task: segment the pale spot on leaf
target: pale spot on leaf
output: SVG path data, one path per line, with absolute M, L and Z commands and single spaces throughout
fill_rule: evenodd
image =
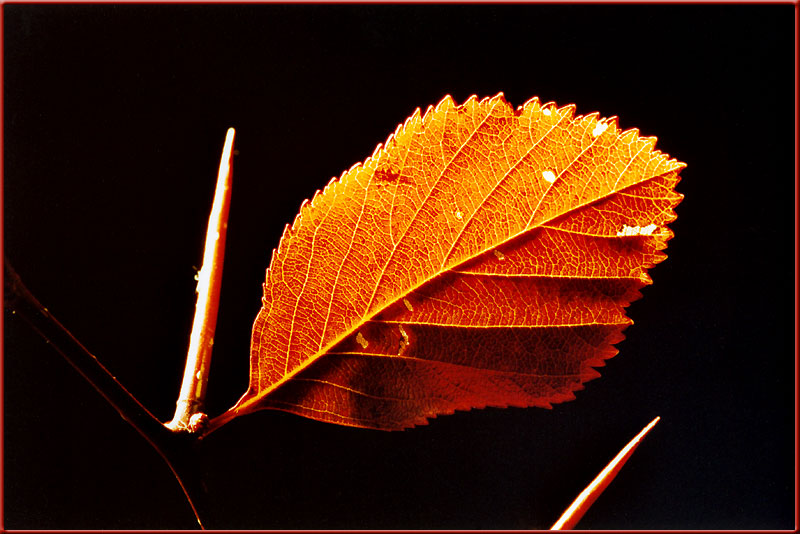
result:
M 402 323 L 399 326 L 399 331 L 402 337 L 399 343 L 398 357 L 403 354 L 403 353 L 410 344 L 410 340 L 408 335 L 404 329 Z
M 542 174 L 543 177 L 547 182 L 552 183 L 556 180 L 556 177 L 554 173 L 550 170 L 544 170 Z
M 624 225 L 622 229 L 617 232 L 617 236 L 621 237 L 626 236 L 651 235 L 657 229 L 657 225 L 651 224 L 643 227 L 637 226 L 632 226 Z
M 413 312 L 413 310 L 414 310 L 412 305 L 408 299 L 404 298 L 403 301 L 404 304 L 408 311 Z
M 592 134 L 595 137 L 597 137 L 607 130 L 608 126 L 609 125 L 603 122 L 598 122 L 593 131 Z
M 505 258 L 506 258 L 504 254 L 498 250 L 494 249 L 493 253 L 498 260 L 505 260 Z
M 360 331 L 357 335 L 356 340 L 362 348 L 366 349 L 367 348 L 369 344 L 368 342 L 364 337 Z

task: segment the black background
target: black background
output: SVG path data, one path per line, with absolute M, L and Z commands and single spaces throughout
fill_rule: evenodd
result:
M 433 5 L 45 6 L 4 5 L 4 250 L 30 289 L 161 420 L 172 418 L 194 306 L 195 280 L 223 137 L 228 126 L 237 128 L 235 178 L 221 306 L 207 409 L 214 416 L 231 406 L 247 387 L 249 337 L 271 251 L 303 199 L 374 150 L 412 111 L 452 94 L 456 101 L 503 92 L 515 107 L 533 96 L 620 118 L 621 126 L 659 137 L 658 148 L 689 164 L 677 189 L 684 194 L 666 261 L 650 272 L 655 282 L 628 311 L 635 321 L 617 355 L 573 402 L 544 409 L 479 410 L 440 418 L 412 431 L 387 433 L 334 426 L 278 412 L 261 412 L 233 422 L 206 439 L 206 477 L 218 528 L 547 528 L 620 447 L 657 414 L 663 419 L 580 525 L 584 528 L 793 528 L 794 522 L 794 36 L 794 6 L 455 6 Z M 6 312 L 4 339 L 4 527 L 9 528 L 194 528 L 193 517 L 163 460 L 41 339 Z

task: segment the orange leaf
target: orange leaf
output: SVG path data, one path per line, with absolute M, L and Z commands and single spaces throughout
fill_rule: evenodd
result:
M 558 108 L 534 98 L 515 111 L 500 94 L 478 101 L 474 96 L 458 107 L 449 96 L 421 115 L 419 108 L 362 164 L 357 164 L 304 204 L 291 227 L 287 226 L 267 272 L 262 308 L 252 328 L 250 388 L 233 408 L 218 418 L 215 427 L 238 415 L 268 407 L 332 423 L 390 430 L 418 425 L 439 414 L 489 406 L 542 406 L 573 399 L 573 392 L 598 374 L 594 369 L 617 352 L 612 345 L 623 339 L 622 331 L 630 322 L 623 310 L 650 281 L 646 270 L 666 257 L 661 251 L 672 234 L 665 225 L 676 218 L 672 210 L 683 198 L 672 190 L 684 165 L 653 149 L 656 138 L 641 138 L 636 130 L 619 132 L 615 118 L 599 119 L 597 114 L 574 116 L 574 105 Z

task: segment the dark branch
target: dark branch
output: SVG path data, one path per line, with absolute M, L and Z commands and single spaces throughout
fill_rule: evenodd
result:
M 194 501 L 203 497 L 197 466 L 193 464 L 195 438 L 189 434 L 172 432 L 160 422 L 72 335 L 28 290 L 7 259 L 4 256 L 4 307 L 23 319 L 35 330 L 82 375 L 109 404 L 154 447 L 167 463 L 181 486 L 201 527 L 203 526 Z

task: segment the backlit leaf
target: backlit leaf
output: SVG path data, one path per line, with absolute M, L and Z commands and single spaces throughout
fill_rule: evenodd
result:
M 363 163 L 354 166 L 303 205 L 294 223 L 286 228 L 266 275 L 262 308 L 253 326 L 249 390 L 218 423 L 261 408 L 279 409 L 326 422 L 390 430 L 422 424 L 436 415 L 489 406 L 540 406 L 570 400 L 583 383 L 600 375 L 594 369 L 617 352 L 613 345 L 623 339 L 622 330 L 631 323 L 623 310 L 650 281 L 646 270 L 666 257 L 661 251 L 673 234 L 665 225 L 676 218 L 673 209 L 683 198 L 673 190 L 685 165 L 653 149 L 656 138 L 640 137 L 637 130 L 619 131 L 616 120 L 574 115 L 575 106 L 556 107 L 533 98 L 516 111 L 501 94 L 481 100 L 472 97 L 459 107 L 449 96 L 423 114 L 418 110 Z

